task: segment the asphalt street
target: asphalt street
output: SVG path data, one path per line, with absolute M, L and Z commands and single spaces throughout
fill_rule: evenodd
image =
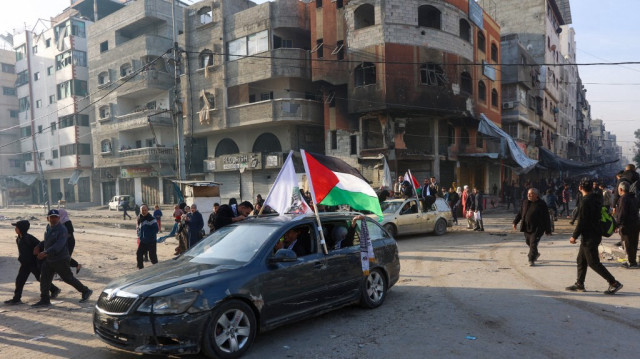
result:
M 398 238 L 402 268 L 400 281 L 390 290 L 383 306 L 373 310 L 349 307 L 260 334 L 245 358 L 508 358 L 523 356 L 530 358 L 592 358 L 614 356 L 624 358 L 636 357 L 639 346 L 634 342 L 640 332 L 639 271 L 621 269 L 617 261 L 605 261 L 605 265 L 625 286 L 617 295 L 603 295 L 608 284 L 591 270 L 587 273 L 586 293 L 567 292 L 564 288 L 575 282 L 577 245 L 569 245 L 570 229 L 567 220 L 557 222 L 555 235 L 543 238 L 540 247 L 541 256 L 536 266 L 528 267 L 524 237 L 511 229 L 512 214 L 502 209 L 485 213 L 485 232 L 472 232 L 458 225 L 443 236 L 424 235 Z M 79 294 L 63 283 L 63 294 L 52 308 L 35 310 L 26 305 L 11 307 L 0 304 L 0 356 L 14 358 L 32 357 L 61 358 L 131 358 L 137 355 L 114 349 L 93 336 L 91 321 L 92 307 L 102 288 L 111 279 L 135 270 L 135 240 L 127 222 L 106 211 L 77 211 L 70 214 L 78 230 L 77 259 L 85 265 L 78 278 L 96 291 L 90 303 L 78 305 Z M 13 281 L 18 268 L 11 219 L 0 221 L 0 300 L 9 299 L 13 291 Z M 24 300 L 34 304 L 38 295 L 37 283 L 31 279 L 25 289 Z M 159 249 L 159 260 L 170 259 L 175 243 L 170 241 Z M 44 222 L 34 223 L 36 236 L 42 232 Z M 11 211 L 0 211 L 3 215 L 11 217 Z M 606 242 L 614 243 L 617 239 L 615 235 Z

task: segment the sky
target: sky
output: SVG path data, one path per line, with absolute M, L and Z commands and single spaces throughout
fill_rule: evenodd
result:
M 637 15 L 640 11 L 640 0 L 571 0 L 573 27 L 576 33 L 577 63 L 640 61 L 640 42 L 636 38 L 640 33 L 637 26 Z M 635 139 L 633 132 L 640 128 L 640 118 L 637 99 L 640 88 L 640 65 L 579 66 L 580 76 L 587 90 L 587 99 L 591 104 L 592 118 L 602 119 L 607 130 L 616 135 L 618 144 L 623 147 L 623 155 L 631 157 Z M 8 1 L 4 0 L 0 17 L 0 29 L 4 32 L 16 29 L 32 28 L 39 18 L 48 18 L 59 13 L 70 5 L 70 0 L 34 0 Z M 196 2 L 192 0 L 184 0 L 188 3 Z M 268 0 L 257 0 L 258 4 Z

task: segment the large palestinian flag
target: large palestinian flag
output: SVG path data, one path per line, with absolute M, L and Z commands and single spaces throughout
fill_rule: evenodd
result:
M 313 198 L 316 204 L 329 205 L 349 205 L 352 209 L 369 211 L 377 215 L 382 219 L 382 212 L 377 195 L 373 189 L 362 175 L 355 169 L 343 161 L 337 158 L 318 154 L 314 154 L 301 150 L 301 152 L 306 171 L 310 181 Z

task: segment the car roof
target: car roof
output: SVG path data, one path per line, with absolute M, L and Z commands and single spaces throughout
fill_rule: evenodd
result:
M 313 213 L 299 215 L 295 214 L 271 215 L 251 216 L 247 218 L 248 221 L 237 222 L 240 223 L 244 223 L 267 224 L 280 226 L 286 223 L 297 222 L 307 222 L 310 220 L 315 220 L 315 214 Z M 343 220 L 352 219 L 354 216 L 362 214 L 358 212 L 322 212 L 319 214 L 321 221 L 332 220 Z

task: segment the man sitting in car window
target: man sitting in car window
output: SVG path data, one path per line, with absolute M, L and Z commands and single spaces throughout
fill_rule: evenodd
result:
M 333 229 L 332 234 L 332 238 L 334 242 L 333 249 L 337 250 L 341 248 L 353 246 L 356 228 L 357 226 L 357 221 L 365 219 L 365 215 L 357 215 L 352 219 L 350 227 L 348 228 L 342 225 L 336 225 Z
M 400 213 L 402 215 L 407 214 L 416 213 L 418 212 L 417 207 L 417 203 L 416 205 L 415 201 L 411 201 L 405 203 Z
M 299 233 L 307 228 L 297 227 L 289 230 L 285 233 L 283 237 L 279 240 L 274 249 L 274 252 L 280 249 L 290 249 L 294 251 L 298 257 L 300 257 L 309 254 L 309 252 L 302 241 L 298 239 Z

